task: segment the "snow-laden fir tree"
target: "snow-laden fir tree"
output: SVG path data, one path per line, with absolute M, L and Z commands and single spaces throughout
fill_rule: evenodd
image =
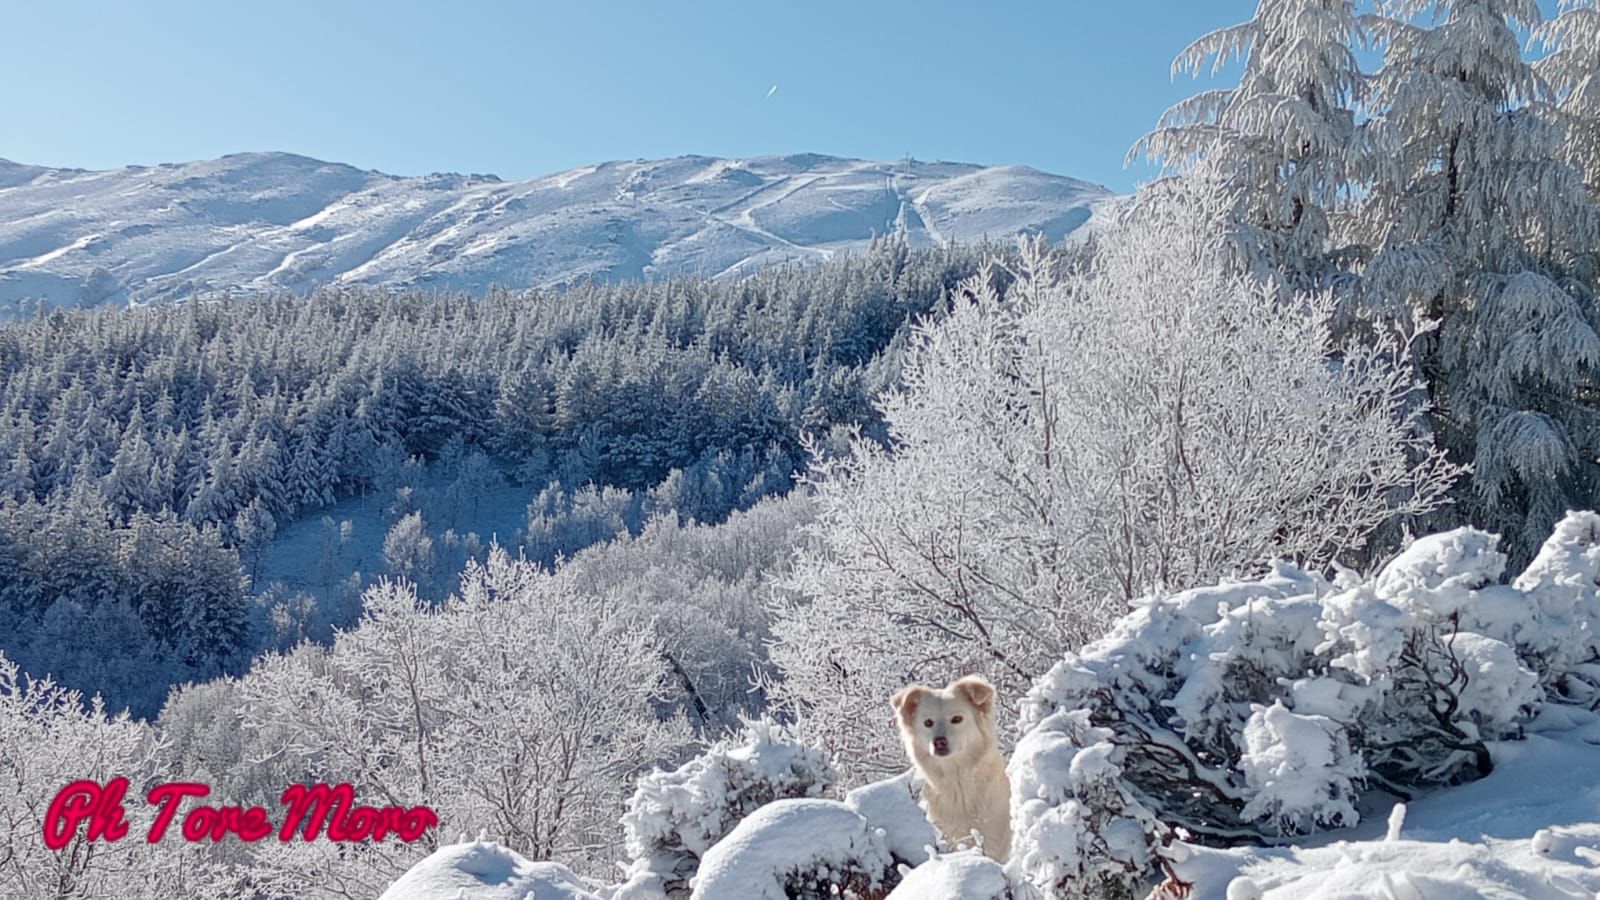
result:
M 1593 196 L 1600 200 L 1600 5 L 1594 0 L 1562 0 L 1560 14 L 1539 26 L 1534 33 L 1535 40 L 1550 52 L 1534 64 L 1535 71 L 1545 79 L 1558 98 L 1557 107 L 1566 130 L 1564 147 L 1567 161 L 1580 172 Z
M 1243 70 L 1237 87 L 1204 91 L 1172 106 L 1129 153 L 1130 160 L 1140 153 L 1165 163 L 1169 170 L 1185 170 L 1204 160 L 1204 170 L 1238 196 L 1230 236 L 1244 268 L 1258 275 L 1280 274 L 1296 290 L 1326 286 L 1340 274 L 1329 256 L 1333 217 L 1363 150 L 1354 108 L 1364 95 L 1366 82 L 1352 48 L 1362 37 L 1354 0 L 1262 0 L 1252 20 L 1208 33 L 1187 47 L 1173 63 L 1173 73 L 1204 74 L 1209 60 L 1212 75 L 1231 59 L 1243 59 Z
M 1417 360 L 1432 396 L 1436 437 L 1458 461 L 1474 466 L 1470 489 L 1461 491 L 1462 512 L 1478 525 L 1503 533 L 1516 556 L 1525 559 L 1566 508 L 1593 506 L 1600 497 L 1600 418 L 1593 400 L 1600 363 L 1600 315 L 1584 257 L 1600 242 L 1600 219 L 1577 171 L 1564 159 L 1564 132 L 1550 108 L 1552 93 L 1523 55 L 1517 31 L 1537 25 L 1541 14 L 1532 0 L 1388 0 L 1369 26 L 1385 48 L 1383 67 L 1373 80 L 1372 153 L 1363 179 L 1358 238 L 1377 251 L 1364 273 L 1367 307 L 1438 326 L 1419 341 Z
M 844 458 L 819 460 L 812 469 L 819 511 L 815 548 L 802 551 L 787 584 L 800 598 L 780 611 L 771 656 L 785 677 L 772 688 L 856 775 L 904 766 L 884 699 L 911 680 L 941 683 L 962 673 L 983 672 L 1014 697 L 1066 651 L 1094 638 L 1134 599 L 1158 587 L 1201 583 L 1290 555 L 1320 565 L 1358 550 L 1372 531 L 1396 515 L 1426 511 L 1440 501 L 1456 471 L 1421 436 L 1406 343 L 1349 346 L 1337 361 L 1329 357 L 1332 300 L 1325 294 L 1302 295 L 1288 306 L 1276 290 L 1237 273 L 1225 261 L 1216 234 L 1232 203 L 1183 178 L 1149 189 L 1127 219 L 1106 232 L 1092 270 L 1061 276 L 1031 253 L 1004 297 L 988 282 L 969 283 L 946 319 L 921 331 L 909 352 L 904 387 L 882 401 L 893 450 L 861 438 Z

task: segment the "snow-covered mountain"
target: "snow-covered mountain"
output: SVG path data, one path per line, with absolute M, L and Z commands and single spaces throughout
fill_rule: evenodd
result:
M 201 290 L 305 290 L 322 283 L 425 285 L 480 291 L 491 285 L 550 286 L 590 277 L 607 279 L 680 273 L 735 275 L 768 263 L 819 258 L 865 244 L 873 234 L 903 227 L 916 245 L 1037 231 L 1057 240 L 1084 222 L 1110 192 L 1096 185 L 1019 166 L 995 167 L 913 160 L 869 162 L 809 154 L 736 160 L 689 156 L 657 161 L 608 162 L 517 183 L 479 175 L 393 176 L 284 153 L 249 153 L 208 161 L 100 171 L 43 168 L 0 160 L 0 315 L 26 297 L 69 306 L 144 301 Z

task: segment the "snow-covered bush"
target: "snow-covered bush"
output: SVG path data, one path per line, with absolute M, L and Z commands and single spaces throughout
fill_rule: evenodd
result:
M 1014 790 L 1015 873 L 1058 897 L 1118 896 L 1154 871 L 1175 828 L 1204 843 L 1261 840 L 1357 823 L 1360 791 L 1373 786 L 1407 798 L 1419 789 L 1477 778 L 1492 767 L 1486 741 L 1516 736 L 1545 700 L 1591 678 L 1600 611 L 1595 568 L 1600 552 L 1600 516 L 1575 512 L 1562 521 L 1533 565 L 1510 585 L 1498 583 L 1507 564 L 1496 537 L 1468 527 L 1419 539 L 1369 579 L 1341 570 L 1332 580 L 1280 563 L 1264 578 L 1145 598 L 1101 640 L 1067 656 L 1038 681 L 1022 705 L 1022 735 L 1009 767 Z
M 990 859 L 977 849 L 938 856 L 907 872 L 900 883 L 885 900 L 1028 900 L 1036 895 L 1025 886 L 1014 884 L 1000 864 Z
M 848 791 L 844 801 L 846 806 L 857 812 L 882 834 L 887 848 L 897 863 L 914 866 L 925 861 L 939 844 L 940 836 L 938 829 L 930 822 L 918 801 L 912 785 L 914 772 L 909 770 L 899 776 L 870 784 Z
M 787 822 L 800 813 L 772 813 L 769 808 L 784 801 L 821 798 L 839 779 L 828 754 L 817 745 L 803 741 L 794 729 L 764 719 L 746 722 L 742 729 L 676 769 L 656 771 L 642 778 L 622 820 L 631 862 L 627 881 L 608 896 L 613 900 L 657 900 L 689 896 L 691 885 L 722 884 L 717 890 L 735 891 L 726 873 L 708 882 L 696 874 L 705 871 L 712 849 L 754 814 Z M 887 889 L 896 882 L 896 866 L 914 866 L 927 860 L 939 843 L 939 835 L 916 800 L 910 772 L 848 791 L 842 804 L 829 803 L 803 815 L 851 823 L 850 828 L 864 827 L 870 839 L 872 865 L 852 873 L 835 871 L 834 882 L 854 890 L 873 883 Z M 784 825 L 785 831 L 763 832 L 740 839 L 760 847 L 771 841 L 792 841 L 783 860 L 837 857 L 838 841 L 806 830 L 800 825 Z M 810 891 L 829 870 L 811 870 L 795 862 L 796 868 L 778 878 L 794 890 Z M 889 866 L 881 873 L 875 868 L 878 849 L 888 856 Z M 721 867 L 728 868 L 733 851 L 723 849 Z M 737 878 L 746 878 L 750 870 L 739 864 Z M 853 820 L 834 809 L 839 806 L 855 815 Z
M 904 387 L 882 401 L 893 449 L 862 439 L 843 458 L 819 460 L 811 472 L 819 509 L 814 548 L 802 550 L 786 585 L 800 597 L 779 610 L 770 657 L 784 674 L 773 693 L 839 756 L 851 776 L 885 774 L 903 764 L 883 699 L 909 680 L 942 681 L 981 671 L 1013 698 L 1065 652 L 1095 638 L 1140 595 L 1263 567 L 1278 555 L 1321 566 L 1359 551 L 1373 530 L 1399 516 L 1432 509 L 1456 473 L 1421 436 L 1414 378 L 1403 341 L 1347 348 L 1331 359 L 1330 299 L 1310 294 L 1284 305 L 1276 291 L 1228 269 L 1217 236 L 1228 200 L 1181 179 L 1145 193 L 1127 218 L 1104 232 L 1089 270 L 1060 273 L 1038 252 L 1027 253 L 1004 296 L 990 280 L 968 283 L 945 319 L 920 331 L 908 353 Z
M 1126 752 L 1114 743 L 1112 731 L 1091 725 L 1088 711 L 1059 709 L 1043 719 L 1022 738 L 1008 768 L 1013 794 L 1013 828 L 1017 838 L 1010 867 L 1020 877 L 1060 898 L 1126 897 L 1154 863 L 1153 847 L 1165 842 L 1166 829 L 1123 783 Z
M 1295 714 L 1277 700 L 1270 706 L 1255 706 L 1243 729 L 1244 752 L 1239 762 L 1250 796 L 1240 815 L 1247 821 L 1271 820 L 1282 833 L 1301 833 L 1322 826 L 1354 825 L 1359 817 L 1354 805 L 1363 771 L 1358 757 L 1351 752 L 1348 739 L 1337 723 L 1327 717 Z
M 881 894 L 897 874 L 880 830 L 841 802 L 817 799 L 793 799 L 768 803 L 743 820 L 728 836 L 707 852 L 693 883 L 692 900 L 822 900 L 826 898 L 863 899 Z
M 1571 513 L 1561 520 L 1524 572 L 1513 583 L 1510 590 L 1494 588 L 1481 592 L 1499 603 L 1480 603 L 1467 613 L 1466 621 L 1473 630 L 1499 638 L 1517 648 L 1518 654 L 1543 676 L 1551 690 L 1588 701 L 1600 687 L 1600 671 L 1589 666 L 1600 657 L 1600 516 L 1593 512 Z
M 378 900 L 597 900 L 597 896 L 582 879 L 560 864 L 549 862 L 532 862 L 510 849 L 491 842 L 479 840 L 443 846 L 416 864 L 379 896 Z
M 738 734 L 720 741 L 677 769 L 656 771 L 641 778 L 622 818 L 627 850 L 634 863 L 631 875 L 638 880 L 654 879 L 669 896 L 682 896 L 708 850 L 757 809 L 776 800 L 820 797 L 838 778 L 827 752 L 802 740 L 793 730 L 765 719 L 747 722 Z

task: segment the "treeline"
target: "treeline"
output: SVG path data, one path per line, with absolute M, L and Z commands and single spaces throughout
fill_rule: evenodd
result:
M 950 287 L 977 271 L 986 248 L 913 249 L 890 237 L 864 253 L 812 268 L 776 268 L 735 283 L 688 277 L 648 283 L 585 284 L 559 292 L 493 292 L 486 297 L 351 287 L 325 288 L 312 295 L 206 299 L 137 309 L 56 311 L 0 329 L 0 625 L 0 649 L 37 671 L 148 714 L 172 681 L 208 677 L 243 665 L 263 638 L 249 595 L 249 565 L 280 526 L 350 495 L 397 483 L 397 472 L 419 459 L 469 460 L 483 484 L 550 485 L 530 515 L 534 556 L 548 559 L 617 533 L 585 522 L 588 536 L 563 533 L 575 497 L 610 488 L 627 491 L 627 531 L 665 511 L 708 523 L 791 486 L 806 437 L 840 448 L 850 427 L 882 432 L 872 398 L 897 378 L 899 345 L 910 321 L 935 311 Z M 75 662 L 57 651 L 86 628 L 116 636 L 108 651 Z

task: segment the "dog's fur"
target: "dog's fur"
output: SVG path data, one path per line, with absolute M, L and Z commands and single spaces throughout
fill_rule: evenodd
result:
M 892 700 L 906 752 L 924 782 L 922 790 L 923 805 L 929 817 L 952 849 L 973 844 L 973 831 L 980 835 L 983 853 L 1002 863 L 1009 857 L 1011 841 L 1010 810 L 1011 787 L 997 743 L 993 715 L 996 689 L 982 676 L 966 676 L 941 689 L 912 684 L 896 693 Z

